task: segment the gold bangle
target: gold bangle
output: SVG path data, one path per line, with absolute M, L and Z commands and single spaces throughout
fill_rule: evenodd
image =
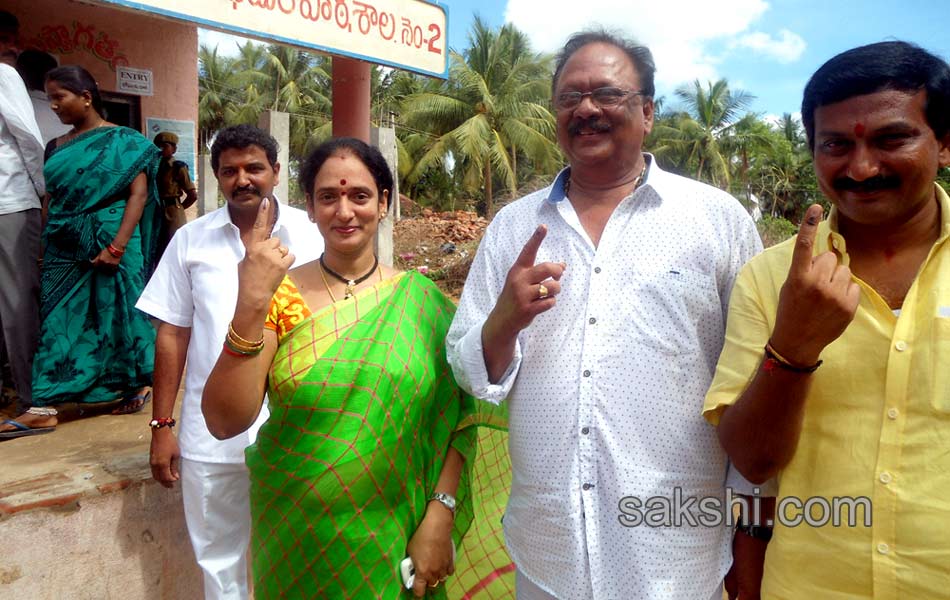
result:
M 261 332 L 261 336 L 258 341 L 254 342 L 247 340 L 237 334 L 233 327 L 233 323 L 229 323 L 227 338 L 231 341 L 233 345 L 241 348 L 245 348 L 249 350 L 254 350 L 263 346 L 264 340 L 263 331 Z

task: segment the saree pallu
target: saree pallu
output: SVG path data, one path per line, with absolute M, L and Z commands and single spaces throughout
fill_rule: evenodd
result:
M 155 252 L 160 207 L 154 182 L 160 153 L 143 135 L 122 126 L 93 129 L 56 148 L 43 168 L 50 197 L 47 224 L 43 234 L 44 250 L 41 284 L 41 333 L 33 370 L 34 404 L 41 406 L 66 402 L 101 402 L 114 400 L 152 382 L 155 331 L 145 314 L 133 308 L 150 273 Z M 112 241 L 120 226 L 132 181 L 143 171 L 148 179 L 148 193 L 142 215 L 115 273 L 94 269 L 90 262 Z
M 299 314 L 293 328 L 281 339 L 268 379 L 270 417 L 246 452 L 251 481 L 252 557 L 256 598 L 409 598 L 398 572 L 409 541 L 423 517 L 450 444 L 466 458 L 457 494 L 458 505 L 452 539 L 457 547 L 456 574 L 442 586 L 428 589 L 428 598 L 513 598 L 513 564 L 505 551 L 500 531 L 500 518 L 510 485 L 505 410 L 473 399 L 460 391 L 445 358 L 444 341 L 455 307 L 427 278 L 411 273 L 393 278 L 312 315 Z

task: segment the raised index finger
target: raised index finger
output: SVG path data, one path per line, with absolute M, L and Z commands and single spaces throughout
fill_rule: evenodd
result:
M 262 241 L 271 237 L 272 230 L 273 201 L 269 196 L 264 196 L 259 206 L 252 231 L 252 239 L 258 241 Z
M 528 268 L 534 266 L 537 253 L 542 242 L 546 235 L 547 229 L 544 224 L 538 226 L 523 248 L 516 261 L 517 265 Z
M 818 225 L 822 219 L 823 209 L 820 204 L 813 204 L 807 209 L 802 221 L 793 252 L 790 273 L 798 275 L 804 275 L 810 270 L 812 262 L 814 245 L 817 235 Z

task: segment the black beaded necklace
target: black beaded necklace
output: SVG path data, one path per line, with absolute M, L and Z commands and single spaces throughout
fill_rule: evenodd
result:
M 324 254 L 321 254 L 319 261 L 323 270 L 334 278 L 342 282 L 346 285 L 344 295 L 344 300 L 352 297 L 354 288 L 361 283 L 369 278 L 376 270 L 378 266 L 378 257 L 374 252 L 374 263 L 371 269 L 364 275 L 356 279 L 349 279 L 330 269 L 327 265 L 324 258 Z

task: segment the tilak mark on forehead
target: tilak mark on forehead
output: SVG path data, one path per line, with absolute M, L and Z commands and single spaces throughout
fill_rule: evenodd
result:
M 854 132 L 855 136 L 859 138 L 863 138 L 865 133 L 865 127 L 863 123 L 857 122 L 854 127 Z

